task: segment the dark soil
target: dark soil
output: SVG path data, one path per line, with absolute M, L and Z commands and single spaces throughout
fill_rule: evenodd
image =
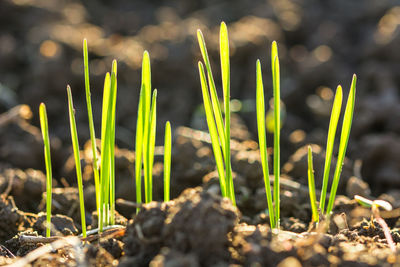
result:
M 393 211 L 380 213 L 388 225 L 395 243 L 400 242 L 400 52 L 400 4 L 397 0 L 335 1 L 288 0 L 154 1 L 4 0 L 0 2 L 0 164 L 0 265 L 16 263 L 45 248 L 45 242 L 27 242 L 26 237 L 40 238 L 44 234 L 45 186 L 43 147 L 37 110 L 40 102 L 45 102 L 48 110 L 53 172 L 53 242 L 61 245 L 19 265 L 44 266 L 351 266 L 400 266 L 400 257 L 389 249 L 381 226 L 371 218 L 370 210 L 360 207 L 352 198 L 357 194 L 385 200 L 393 205 Z M 87 240 L 78 240 L 81 231 L 78 193 L 72 152 L 65 90 L 67 83 L 72 86 L 81 151 L 87 224 L 96 229 L 95 196 L 85 98 L 81 44 L 86 36 L 89 46 L 92 99 L 97 137 L 100 132 L 103 76 L 115 57 L 118 61 L 118 95 L 116 137 L 116 196 L 124 200 L 117 203 L 117 222 L 124 227 L 92 235 Z M 218 25 L 223 19 L 228 25 L 231 50 L 231 96 L 241 101 L 241 108 L 231 116 L 232 164 L 237 208 L 221 197 L 215 162 L 201 105 L 202 101 L 196 63 L 201 58 L 195 36 L 197 27 L 203 30 L 207 43 L 217 84 L 220 84 L 218 62 Z M 272 40 L 278 40 L 281 65 L 281 95 L 285 108 L 281 140 L 281 232 L 271 232 L 258 146 L 255 107 L 255 61 L 259 56 L 263 65 L 266 100 L 272 97 L 268 50 Z M 153 86 L 158 89 L 157 145 L 162 145 L 165 121 L 170 120 L 174 131 L 171 185 L 172 201 L 163 203 L 163 182 L 162 147 L 157 147 L 153 177 L 154 202 L 144 204 L 139 214 L 130 201 L 135 201 L 134 166 L 135 161 L 134 140 L 142 54 L 145 48 L 151 54 Z M 352 130 L 332 219 L 317 226 L 312 224 L 307 181 L 307 145 L 313 145 L 316 188 L 321 188 L 326 138 L 334 91 L 338 83 L 342 84 L 346 100 L 353 72 L 358 75 L 356 104 Z M 267 143 L 272 148 L 273 135 L 269 133 Z M 271 163 L 274 154 L 271 148 L 269 155 Z M 334 157 L 332 171 L 336 164 Z

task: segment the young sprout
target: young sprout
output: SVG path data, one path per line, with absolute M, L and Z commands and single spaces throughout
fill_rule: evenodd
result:
M 271 228 L 276 228 L 275 217 L 273 202 L 270 185 L 269 173 L 268 160 L 267 148 L 266 137 L 266 120 L 265 109 L 264 90 L 263 86 L 261 65 L 260 60 L 257 60 L 256 67 L 256 100 L 257 122 L 258 134 L 259 140 L 259 144 L 263 174 L 267 200 L 269 213 L 270 222 Z
M 52 193 L 52 169 L 51 165 L 50 144 L 48 130 L 48 122 L 46 108 L 45 104 L 41 102 L 39 109 L 40 122 L 43 140 L 44 142 L 44 150 L 46 170 L 46 227 L 46 237 L 50 237 L 51 223 L 51 215 Z
M 373 224 L 373 216 L 382 228 L 390 249 L 391 249 L 393 253 L 396 253 L 396 247 L 393 240 L 391 235 L 390 230 L 383 218 L 380 215 L 379 208 L 382 208 L 388 211 L 392 211 L 392 207 L 391 204 L 386 201 L 382 200 L 375 200 L 373 201 L 361 196 L 355 194 L 354 198 L 359 204 L 365 207 L 370 207 L 372 211 L 371 222 L 372 226 Z
M 142 66 L 142 81 L 140 93 L 137 118 L 135 147 L 135 173 L 136 195 L 136 201 L 138 205 L 137 212 L 138 214 L 140 205 L 142 202 L 142 184 L 141 180 L 142 166 L 143 161 L 144 184 L 145 190 L 145 203 L 152 202 L 152 172 L 154 159 L 154 155 L 156 132 L 156 106 L 157 90 L 153 90 L 153 95 L 151 100 L 151 70 L 149 53 L 146 50 L 143 55 Z
M 333 149 L 336 131 L 341 109 L 342 101 L 342 87 L 339 85 L 336 90 L 336 92 L 333 104 L 330 121 L 327 140 L 326 151 L 325 163 L 323 177 L 323 181 L 321 194 L 320 199 L 320 213 L 324 213 L 326 197 L 327 189 L 329 181 L 329 176 Z
M 341 173 L 345 155 L 349 138 L 351 127 L 354 109 L 356 88 L 356 76 L 354 73 L 349 94 L 346 105 L 342 127 L 337 162 L 334 174 L 334 176 L 330 193 L 330 196 L 326 212 L 325 214 L 329 216 L 332 211 Z
M 273 86 L 274 108 L 274 163 L 274 177 L 275 175 L 273 191 L 274 189 L 275 213 L 275 217 L 276 227 L 279 228 L 280 224 L 280 121 L 281 117 L 280 110 L 280 72 L 278 52 L 277 47 L 277 43 L 273 40 L 271 50 L 271 60 L 272 74 Z
M 166 123 L 165 130 L 165 134 L 164 155 L 164 201 L 166 202 L 170 200 L 170 181 L 171 161 L 171 142 L 172 144 L 171 135 L 171 129 L 170 122 L 168 121 Z
M 80 159 L 80 154 L 78 138 L 76 124 L 75 119 L 75 115 L 72 98 L 71 89 L 69 85 L 67 87 L 68 102 L 69 110 L 69 115 L 71 135 L 75 162 L 76 172 L 78 182 L 78 186 L 80 205 L 81 219 L 82 231 L 82 235 L 85 239 L 86 235 L 86 225 L 85 214 L 84 199 L 83 190 L 82 175 Z
M 229 52 L 229 45 L 228 34 L 226 24 L 222 21 L 220 29 L 220 45 L 221 67 L 225 120 L 225 124 L 224 124 L 215 84 L 208 55 L 203 35 L 199 29 L 197 34 L 200 50 L 207 70 L 208 84 L 207 83 L 203 65 L 199 61 L 199 69 L 201 84 L 203 95 L 203 100 L 206 113 L 207 121 L 211 137 L 214 154 L 217 165 L 217 169 L 220 181 L 221 191 L 223 197 L 228 197 L 235 206 L 236 204 L 232 174 L 230 154 L 230 75 Z
M 313 165 L 312 150 L 311 146 L 308 146 L 308 178 L 309 192 L 311 205 L 312 213 L 312 218 L 313 222 L 319 222 L 319 216 L 317 208 L 316 195 L 315 189 L 314 172 Z
M 84 69 L 85 84 L 85 88 L 87 107 L 89 126 L 91 143 L 92 151 L 92 159 L 94 179 L 95 183 L 96 199 L 97 214 L 101 213 L 100 212 L 100 199 L 99 176 L 99 169 L 97 156 L 96 143 L 95 133 L 94 126 L 92 110 L 90 88 L 89 73 L 88 52 L 87 41 L 88 40 L 84 39 L 83 44 Z
M 100 181 L 100 204 L 99 223 L 100 233 L 103 229 L 103 225 L 114 224 L 114 206 L 115 208 L 114 181 L 115 177 L 114 162 L 115 134 L 115 111 L 116 103 L 117 83 L 116 78 L 117 72 L 116 61 L 114 60 L 113 62 L 111 75 L 107 72 L 104 84 L 102 115 L 101 144 L 101 158 Z
M 223 197 L 229 197 L 227 194 L 225 174 L 224 171 L 224 163 L 218 136 L 219 138 L 216 126 L 212 107 L 208 88 L 206 80 L 204 68 L 202 63 L 198 61 L 198 65 L 201 85 L 203 98 L 204 108 L 206 114 L 206 118 L 209 130 L 215 159 L 217 167 L 217 170 L 219 177 L 221 192 Z

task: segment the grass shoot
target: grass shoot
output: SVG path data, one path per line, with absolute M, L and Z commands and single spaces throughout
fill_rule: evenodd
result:
M 48 131 L 48 122 L 46 108 L 45 104 L 41 103 L 39 107 L 39 112 L 40 122 L 42 134 L 44 145 L 44 151 L 46 171 L 46 237 L 50 237 L 51 229 L 51 215 L 52 193 L 52 171 L 51 162 L 50 147 L 50 143 Z
M 275 217 L 276 227 L 279 228 L 280 224 L 280 127 L 281 116 L 280 111 L 280 69 L 278 53 L 277 43 L 273 40 L 271 50 L 271 60 L 272 74 L 273 86 L 274 108 L 274 163 L 274 185 L 273 189 L 274 191 L 275 213 Z
M 81 217 L 82 235 L 85 239 L 86 235 L 86 227 L 85 212 L 84 199 L 83 190 L 82 173 L 80 160 L 80 154 L 78 138 L 76 123 L 75 118 L 75 114 L 70 86 L 67 86 L 68 103 L 69 109 L 69 115 L 71 135 L 73 147 L 73 151 L 74 155 L 76 171 L 78 186 L 80 206 Z
M 319 221 L 319 216 L 317 207 L 316 196 L 315 186 L 314 173 L 313 165 L 312 150 L 311 146 L 308 146 L 308 177 L 309 193 L 311 205 L 312 213 L 312 221 L 318 223 Z
M 329 175 L 332 158 L 333 149 L 336 131 L 341 109 L 342 101 L 342 88 L 339 84 L 336 91 L 333 106 L 332 108 L 327 140 L 325 163 L 324 166 L 323 181 L 321 195 L 319 206 L 319 213 L 315 209 L 316 204 L 317 206 L 316 198 L 314 198 L 315 194 L 311 192 L 312 183 L 314 183 L 310 178 L 310 162 L 312 168 L 312 158 L 309 153 L 309 176 L 310 198 L 312 210 L 312 217 L 314 222 L 320 212 L 322 214 L 329 217 L 332 211 L 343 164 L 349 138 L 354 110 L 356 87 L 356 75 L 354 74 L 353 76 L 350 90 L 346 105 L 343 121 L 338 154 L 337 161 L 332 184 L 330 194 L 328 205 L 325 214 L 324 211 L 327 193 L 327 189 L 329 181 Z M 313 191 L 315 191 L 314 187 Z
M 152 201 L 152 173 L 153 167 L 156 132 L 156 108 L 157 90 L 151 91 L 151 69 L 149 52 L 145 51 L 143 55 L 142 66 L 142 78 L 137 117 L 135 148 L 135 173 L 136 195 L 136 201 L 139 207 L 142 202 L 142 184 L 141 180 L 142 168 L 142 161 L 143 165 L 145 200 L 145 204 Z M 138 207 L 137 212 L 141 209 Z
M 274 104 L 273 109 L 274 146 L 274 161 L 273 163 L 274 175 L 273 198 L 271 192 L 269 174 L 267 149 L 266 138 L 266 121 L 265 108 L 264 91 L 262 77 L 261 65 L 259 60 L 257 60 L 256 67 L 256 100 L 257 124 L 259 139 L 259 143 L 264 180 L 268 205 L 271 228 L 279 228 L 280 222 L 280 132 L 281 124 L 280 101 L 280 77 L 278 52 L 277 47 L 277 43 L 273 40 L 271 48 L 271 62 L 272 72 Z
M 260 60 L 257 60 L 256 67 L 256 100 L 257 122 L 258 134 L 259 140 L 259 144 L 261 159 L 264 181 L 268 206 L 269 213 L 270 223 L 271 228 L 276 228 L 275 216 L 270 184 L 269 174 L 268 159 L 266 137 L 266 125 L 265 104 L 263 82 L 262 77 L 262 73 Z
M 88 52 L 87 41 L 88 40 L 84 39 L 83 44 L 84 69 L 85 85 L 85 90 L 87 106 L 88 117 L 90 134 L 92 153 L 93 174 L 94 176 L 96 196 L 96 200 L 97 214 L 101 213 L 100 212 L 100 203 L 99 172 L 98 160 L 97 156 L 96 141 L 94 126 L 92 109 L 91 100 L 90 86 L 89 73 Z
M 339 85 L 336 90 L 333 106 L 331 113 L 330 123 L 329 126 L 327 139 L 326 152 L 323 177 L 322 189 L 320 199 L 319 207 L 322 214 L 324 213 L 327 190 L 328 185 L 329 181 L 329 176 L 332 159 L 332 155 L 337 126 L 340 115 L 341 108 L 342 104 L 342 87 Z
M 350 90 L 346 105 L 342 127 L 337 162 L 335 170 L 331 189 L 330 196 L 326 212 L 329 216 L 333 208 L 335 198 L 339 182 L 345 155 L 348 143 L 351 127 L 354 109 L 355 102 L 356 84 L 357 79 L 355 73 L 353 76 Z
M 115 145 L 115 110 L 116 104 L 117 82 L 116 78 L 117 70 L 116 61 L 113 60 L 111 75 L 107 72 L 104 84 L 102 115 L 101 140 L 101 158 L 100 181 L 100 202 L 99 225 L 100 231 L 102 231 L 104 226 L 109 225 L 114 223 L 115 195 L 114 191 L 115 187 L 114 151 Z
M 198 30 L 197 35 L 200 49 L 207 72 L 207 79 L 205 74 L 203 64 L 199 61 L 199 72 L 202 90 L 204 106 L 209 130 L 212 141 L 212 145 L 217 166 L 217 169 L 220 181 L 221 192 L 223 197 L 228 197 L 235 206 L 236 204 L 232 174 L 230 154 L 230 74 L 229 51 L 229 42 L 226 24 L 222 21 L 220 28 L 220 47 L 221 67 L 225 123 L 224 125 L 221 109 L 219 102 L 210 62 L 204 38 L 202 32 Z
M 172 142 L 171 137 L 171 128 L 170 123 L 171 122 L 167 121 L 165 126 L 164 155 L 164 201 L 166 202 L 170 200 L 170 181 L 171 161 L 171 146 Z

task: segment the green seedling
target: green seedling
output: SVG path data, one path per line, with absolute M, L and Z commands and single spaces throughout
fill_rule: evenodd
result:
M 323 177 L 323 181 L 321 194 L 320 199 L 319 207 L 322 214 L 325 208 L 325 202 L 329 180 L 330 167 L 331 165 L 333 149 L 336 132 L 338 122 L 340 115 L 341 108 L 342 102 L 342 87 L 339 85 L 336 90 L 330 121 L 328 132 L 327 142 L 326 149 L 326 153 Z
M 89 126 L 91 143 L 92 151 L 92 159 L 94 179 L 95 183 L 96 199 L 97 214 L 100 214 L 100 199 L 99 176 L 99 170 L 96 145 L 96 140 L 94 126 L 92 110 L 91 99 L 90 86 L 89 73 L 88 52 L 87 41 L 88 40 L 84 39 L 83 44 L 84 69 L 85 85 L 85 90 L 87 106 Z
M 107 72 L 104 84 L 102 115 L 101 140 L 101 158 L 100 181 L 100 202 L 99 225 L 100 231 L 102 231 L 104 226 L 114 224 L 115 194 L 115 172 L 114 159 L 115 137 L 115 109 L 116 105 L 117 83 L 116 77 L 117 71 L 116 61 L 113 60 L 111 75 Z
M 280 74 L 278 52 L 277 47 L 277 43 L 274 41 L 271 48 L 271 62 L 272 72 L 274 104 L 273 109 L 273 121 L 274 143 L 274 160 L 273 162 L 274 176 L 273 199 L 271 193 L 269 175 L 266 136 L 266 121 L 265 108 L 264 91 L 262 79 L 261 65 L 259 60 L 257 60 L 256 69 L 256 83 L 257 123 L 259 139 L 259 144 L 262 164 L 264 180 L 267 198 L 271 227 L 274 228 L 279 228 L 280 224 L 280 134 L 281 124 L 280 101 Z M 272 202 L 274 202 L 274 207 Z
M 323 181 L 320 201 L 319 206 L 319 212 L 314 210 L 317 203 L 315 198 L 311 196 L 311 194 L 316 195 L 310 191 L 310 199 L 312 208 L 313 220 L 317 222 L 319 221 L 318 214 L 323 214 L 328 217 L 329 217 L 332 211 L 341 173 L 348 142 L 350 133 L 354 110 L 356 87 L 356 75 L 354 74 L 353 76 L 349 94 L 344 115 L 340 140 L 337 162 L 332 183 L 328 205 L 325 214 L 324 214 L 325 204 L 327 193 L 327 189 L 329 181 L 329 175 L 333 151 L 334 141 L 342 103 L 342 88 L 339 84 L 337 88 L 332 109 L 329 127 L 327 140 L 325 164 L 324 165 Z M 309 184 L 310 187 L 313 186 Z
M 151 70 L 149 53 L 146 50 L 143 55 L 142 66 L 142 81 L 139 100 L 137 120 L 136 131 L 135 173 L 136 195 L 136 201 L 138 205 L 137 212 L 139 212 L 142 201 L 142 184 L 141 180 L 142 166 L 143 161 L 144 186 L 145 188 L 145 203 L 152 202 L 152 172 L 154 159 L 154 155 L 156 131 L 156 106 L 157 90 L 151 91 Z
M 230 154 L 230 74 L 229 51 L 229 46 L 228 33 L 226 25 L 223 21 L 220 27 L 220 46 L 221 68 L 224 106 L 225 124 L 224 124 L 215 84 L 204 38 L 202 32 L 198 30 L 197 35 L 200 49 L 207 72 L 207 79 L 205 74 L 203 64 L 199 61 L 199 72 L 202 90 L 204 107 L 206 114 L 207 122 L 210 134 L 219 177 L 222 196 L 230 199 L 235 206 L 236 204 L 232 174 Z
M 46 237 L 50 237 L 51 227 L 51 215 L 52 193 L 52 171 L 51 162 L 50 147 L 50 143 L 48 131 L 48 122 L 46 108 L 45 104 L 41 103 L 39 108 L 39 112 L 40 122 L 42 134 L 44 145 L 44 151 L 46 170 Z
M 273 40 L 271 50 L 271 59 L 272 75 L 273 85 L 274 107 L 274 177 L 274 188 L 275 214 L 276 220 L 275 218 L 277 229 L 280 225 L 280 127 L 280 121 L 281 117 L 280 110 L 280 72 L 278 52 L 277 47 L 277 43 Z
M 312 213 L 312 219 L 313 221 L 318 223 L 319 221 L 319 216 L 317 207 L 316 196 L 315 187 L 314 172 L 313 165 L 312 150 L 311 146 L 308 146 L 308 178 L 309 192 L 311 205 Z
M 271 228 L 276 228 L 274 208 L 273 205 L 273 200 L 271 192 L 269 174 L 268 159 L 266 137 L 266 120 L 265 109 L 264 90 L 263 85 L 261 65 L 260 60 L 257 60 L 256 67 L 256 100 L 257 122 L 258 134 L 259 140 L 259 144 L 263 174 L 267 200 L 269 213 L 270 222 Z
M 351 127 L 354 110 L 355 101 L 356 85 L 356 81 L 357 79 L 354 73 L 349 94 L 346 105 L 343 121 L 341 134 L 337 162 L 335 170 L 331 189 L 330 196 L 326 212 L 326 215 L 330 215 L 332 211 L 341 173 L 349 138 Z
M 372 213 L 371 218 L 371 226 L 374 227 L 373 218 L 374 217 L 383 230 L 388 244 L 393 253 L 396 253 L 396 247 L 391 234 L 389 228 L 384 220 L 380 215 L 379 208 L 383 208 L 383 209 L 391 212 L 392 208 L 391 204 L 386 201 L 382 200 L 375 200 L 373 201 L 361 196 L 355 194 L 354 198 L 359 204 L 365 207 L 371 208 Z
M 85 239 L 86 235 L 86 225 L 85 214 L 84 199 L 83 190 L 82 173 L 80 160 L 80 154 L 78 138 L 75 118 L 75 114 L 74 110 L 72 97 L 71 90 L 70 86 L 67 86 L 68 103 L 69 109 L 69 115 L 71 135 L 72 140 L 73 148 L 75 163 L 78 186 L 80 205 L 81 219 L 82 231 L 82 235 Z

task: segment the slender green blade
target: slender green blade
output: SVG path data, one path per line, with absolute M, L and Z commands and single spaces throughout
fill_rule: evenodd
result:
M 261 65 L 259 60 L 257 60 L 256 67 L 256 100 L 257 122 L 258 132 L 260 153 L 264 179 L 267 200 L 270 220 L 271 229 L 276 227 L 272 195 L 270 185 L 269 174 L 268 159 L 267 150 L 266 133 L 265 110 L 264 89 L 263 85 Z
M 206 67 L 209 87 L 210 89 L 211 101 L 214 115 L 219 137 L 220 144 L 222 147 L 225 142 L 225 134 L 223 121 L 222 114 L 214 80 L 213 76 L 210 62 L 205 42 L 202 32 L 199 29 L 197 32 L 198 41 L 201 53 Z M 224 157 L 226 156 L 225 154 L 226 150 L 223 150 Z
M 221 191 L 222 197 L 229 197 L 227 194 L 227 188 L 224 171 L 224 162 L 219 143 L 218 138 L 218 134 L 213 114 L 213 111 L 209 93 L 203 65 L 200 61 L 198 65 L 201 84 L 203 100 L 204 108 L 206 114 L 206 118 L 210 134 L 212 146 L 217 167 L 217 170 L 219 177 Z
M 109 122 L 110 102 L 111 96 L 112 80 L 115 80 L 115 75 L 107 73 L 105 78 L 103 96 L 102 117 L 101 134 L 101 158 L 100 181 L 100 204 L 99 225 L 100 233 L 103 229 L 103 227 L 108 217 L 108 199 L 109 201 L 108 192 L 109 185 L 110 167 L 109 157 L 110 149 L 109 139 L 110 131 L 110 127 L 108 127 Z
M 327 208 L 326 214 L 330 215 L 331 211 L 332 211 L 339 181 L 343 163 L 348 143 L 351 127 L 354 109 L 356 88 L 356 81 L 357 79 L 354 73 L 349 94 L 346 105 L 342 127 L 339 148 L 337 163 L 335 170 L 333 181 L 331 189 L 330 196 Z
M 314 172 L 313 165 L 312 150 L 311 146 L 308 146 L 308 177 L 309 193 L 311 205 L 312 213 L 312 218 L 313 222 L 319 222 L 319 217 L 317 207 L 316 198 L 315 185 Z
M 142 188 L 141 177 L 142 159 L 143 147 L 143 143 L 144 113 L 145 113 L 144 108 L 144 98 L 145 96 L 144 91 L 144 87 L 141 87 L 138 107 L 137 122 L 136 128 L 135 155 L 135 174 L 136 196 L 136 201 L 138 205 L 136 212 L 137 214 L 140 210 L 140 205 L 142 202 L 142 191 L 141 193 Z
M 83 191 L 82 172 L 80 158 L 80 154 L 78 138 L 76 123 L 75 118 L 75 114 L 70 86 L 68 84 L 67 89 L 68 100 L 69 112 L 69 116 L 71 136 L 72 141 L 76 172 L 77 178 L 79 195 L 80 207 L 81 217 L 82 235 L 85 239 L 86 236 L 86 222 L 85 213 L 84 198 Z
M 99 193 L 100 192 L 99 185 L 99 169 L 97 155 L 96 142 L 94 125 L 93 118 L 91 100 L 90 86 L 89 73 L 88 52 L 87 41 L 88 40 L 84 39 L 83 44 L 84 69 L 85 84 L 85 88 L 87 107 L 89 126 L 91 143 L 93 159 L 92 158 L 93 164 L 93 171 L 95 184 L 96 198 L 96 205 L 98 214 L 99 214 L 100 206 L 99 200 L 100 202 Z
M 277 47 L 277 43 L 275 41 L 272 43 L 271 54 L 272 73 L 273 83 L 274 111 L 274 174 L 275 177 L 274 182 L 274 191 L 275 213 L 276 218 L 275 220 L 277 228 L 279 228 L 280 222 L 280 116 L 281 118 L 280 109 L 280 73 L 278 53 Z
M 164 149 L 164 201 L 166 202 L 170 200 L 170 182 L 171 162 L 171 149 L 172 145 L 171 130 L 170 122 L 168 121 L 167 120 L 165 127 Z
M 148 190 L 146 195 L 149 198 L 145 201 L 147 202 L 152 202 L 153 182 L 152 174 L 154 159 L 155 140 L 156 136 L 156 110 L 157 92 L 156 88 L 153 92 L 152 98 L 152 102 L 150 114 L 151 114 L 150 121 L 150 131 L 148 151 L 148 163 L 149 161 L 148 176 L 149 182 L 147 190 Z
M 110 192 L 110 223 L 113 225 L 115 222 L 115 155 L 114 157 L 115 151 L 115 124 L 116 110 L 117 88 L 117 64 L 116 60 L 113 60 L 112 67 L 112 73 L 116 80 L 112 84 L 113 88 L 111 90 L 112 93 L 110 101 L 111 101 L 110 107 L 111 109 L 110 128 L 111 126 L 110 133 Z
M 151 70 L 149 53 L 146 50 L 143 55 L 142 66 L 142 86 L 144 89 L 145 98 L 144 96 L 144 119 L 143 126 L 144 124 L 143 145 L 143 156 L 144 174 L 145 196 L 145 201 L 146 203 L 150 202 L 150 194 L 149 196 L 150 188 L 150 182 L 152 169 L 151 168 L 149 158 L 150 160 L 150 142 L 151 120 L 151 113 L 150 115 L 151 109 Z
M 220 29 L 220 46 L 221 68 L 223 91 L 224 102 L 225 124 L 225 141 L 222 145 L 225 152 L 225 163 L 226 181 L 228 192 L 229 197 L 234 205 L 236 205 L 234 190 L 233 179 L 231 169 L 230 144 L 230 73 L 229 50 L 229 42 L 227 28 L 226 24 L 222 21 Z
M 342 88 L 339 84 L 336 91 L 332 109 L 329 127 L 327 140 L 326 151 L 325 164 L 324 168 L 323 179 L 322 190 L 320 200 L 320 211 L 323 215 L 324 212 L 326 199 L 327 189 L 329 181 L 329 176 L 332 158 L 333 149 L 337 126 L 340 115 L 341 108 L 342 102 Z
M 41 103 L 39 107 L 39 112 L 40 122 L 42 134 L 44 145 L 44 151 L 46 170 L 46 237 L 50 237 L 51 225 L 51 215 L 52 193 L 52 169 L 51 164 L 50 145 L 50 141 L 48 131 L 48 122 L 46 108 L 45 104 Z

